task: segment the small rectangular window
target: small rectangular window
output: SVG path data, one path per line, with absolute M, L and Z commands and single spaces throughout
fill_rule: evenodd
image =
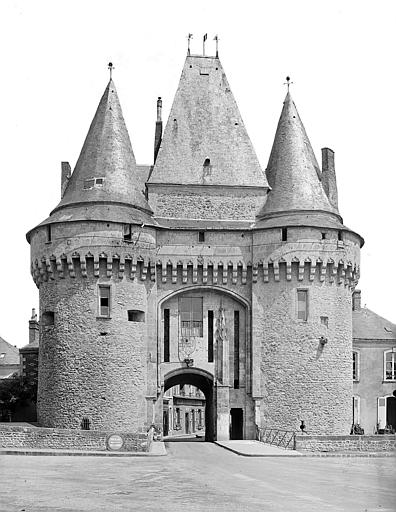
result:
M 384 362 L 385 366 L 384 371 L 384 380 L 396 380 L 396 353 L 392 350 L 385 352 L 385 357 Z
M 104 179 L 102 178 L 96 178 L 95 183 L 96 185 L 101 186 L 103 185 Z
M 201 243 L 205 241 L 205 232 L 203 231 L 199 231 L 198 234 L 198 241 Z
M 321 316 L 320 318 L 321 320 L 321 324 L 327 327 L 325 328 L 328 328 L 328 317 L 326 316 Z
M 145 315 L 144 311 L 138 310 L 128 310 L 127 313 L 128 317 L 128 321 L 135 322 L 144 322 L 145 320 Z
M 282 228 L 281 232 L 282 240 L 283 241 L 287 241 L 287 239 L 288 233 L 287 228 Z
M 326 232 L 322 232 L 321 234 L 322 240 L 326 239 Z
M 84 184 L 83 188 L 86 190 L 93 188 L 95 184 L 95 179 L 93 178 L 89 179 L 84 180 Z
M 179 299 L 179 309 L 181 332 L 182 337 L 203 337 L 203 299 L 199 297 L 183 297 Z
M 51 242 L 52 240 L 52 236 L 51 225 L 47 225 L 47 242 Z
M 338 239 L 339 241 L 343 241 L 343 234 L 341 230 L 339 230 L 338 233 Z
M 53 311 L 44 311 L 42 315 L 42 322 L 43 326 L 53 326 L 55 317 Z
M 106 286 L 100 285 L 99 288 L 99 315 L 103 317 L 109 317 L 110 315 L 110 286 Z
M 124 224 L 123 229 L 123 237 L 124 241 L 131 241 L 132 233 L 131 225 L 129 224 Z
M 298 290 L 297 293 L 297 297 L 298 301 L 297 310 L 298 316 L 297 314 L 298 319 L 303 321 L 307 321 L 308 315 L 308 291 L 306 290 Z

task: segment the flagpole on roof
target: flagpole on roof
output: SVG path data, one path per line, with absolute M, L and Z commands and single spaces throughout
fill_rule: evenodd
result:
M 205 44 L 207 37 L 207 32 L 203 37 L 203 55 L 205 58 Z

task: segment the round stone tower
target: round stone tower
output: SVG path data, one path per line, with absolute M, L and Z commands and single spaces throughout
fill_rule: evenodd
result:
M 64 428 L 116 429 L 132 431 L 145 424 L 147 419 L 146 403 L 147 385 L 147 325 L 152 309 L 148 307 L 147 298 L 153 285 L 151 257 L 155 248 L 155 223 L 144 193 L 144 181 L 140 180 L 129 136 L 126 128 L 114 83 L 111 79 L 100 102 L 73 173 L 67 163 L 62 164 L 62 200 L 48 218 L 28 233 L 27 238 L 31 245 L 32 274 L 40 293 L 40 339 L 38 401 L 38 421 L 41 426 Z
M 352 423 L 352 317 L 351 296 L 359 275 L 359 254 L 363 239 L 345 226 L 338 211 L 333 152 L 327 148 L 322 150 L 323 164 L 320 169 L 294 103 L 288 93 L 284 103 L 266 173 L 271 190 L 263 207 L 258 215 L 253 238 L 253 286 L 252 295 L 253 397 L 256 401 L 256 423 L 295 431 L 305 426 L 305 431 L 312 434 L 348 434 Z

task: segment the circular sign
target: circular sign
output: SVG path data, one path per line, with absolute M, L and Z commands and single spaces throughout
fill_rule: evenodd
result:
M 123 447 L 124 441 L 124 440 L 121 435 L 115 434 L 111 434 L 107 439 L 107 445 L 109 450 L 119 450 Z

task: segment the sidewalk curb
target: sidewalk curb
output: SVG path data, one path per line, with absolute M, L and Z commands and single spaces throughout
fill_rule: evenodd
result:
M 9 448 L 0 448 L 0 456 L 5 455 L 39 456 L 84 456 L 107 457 L 138 457 L 142 458 L 146 457 L 150 458 L 168 456 L 165 446 L 163 442 L 156 442 L 153 443 L 149 452 L 126 452 L 104 451 L 90 451 L 50 449 L 39 449 Z
M 220 447 L 232 452 L 240 456 L 246 457 L 265 458 L 271 457 L 276 458 L 288 457 L 291 458 L 295 457 L 300 458 L 300 457 L 307 458 L 383 458 L 396 457 L 396 452 L 349 452 L 345 453 L 337 452 L 310 452 L 290 451 L 293 453 L 287 453 L 287 451 L 283 454 L 248 453 L 243 452 L 234 448 L 225 445 L 217 441 L 213 442 Z

